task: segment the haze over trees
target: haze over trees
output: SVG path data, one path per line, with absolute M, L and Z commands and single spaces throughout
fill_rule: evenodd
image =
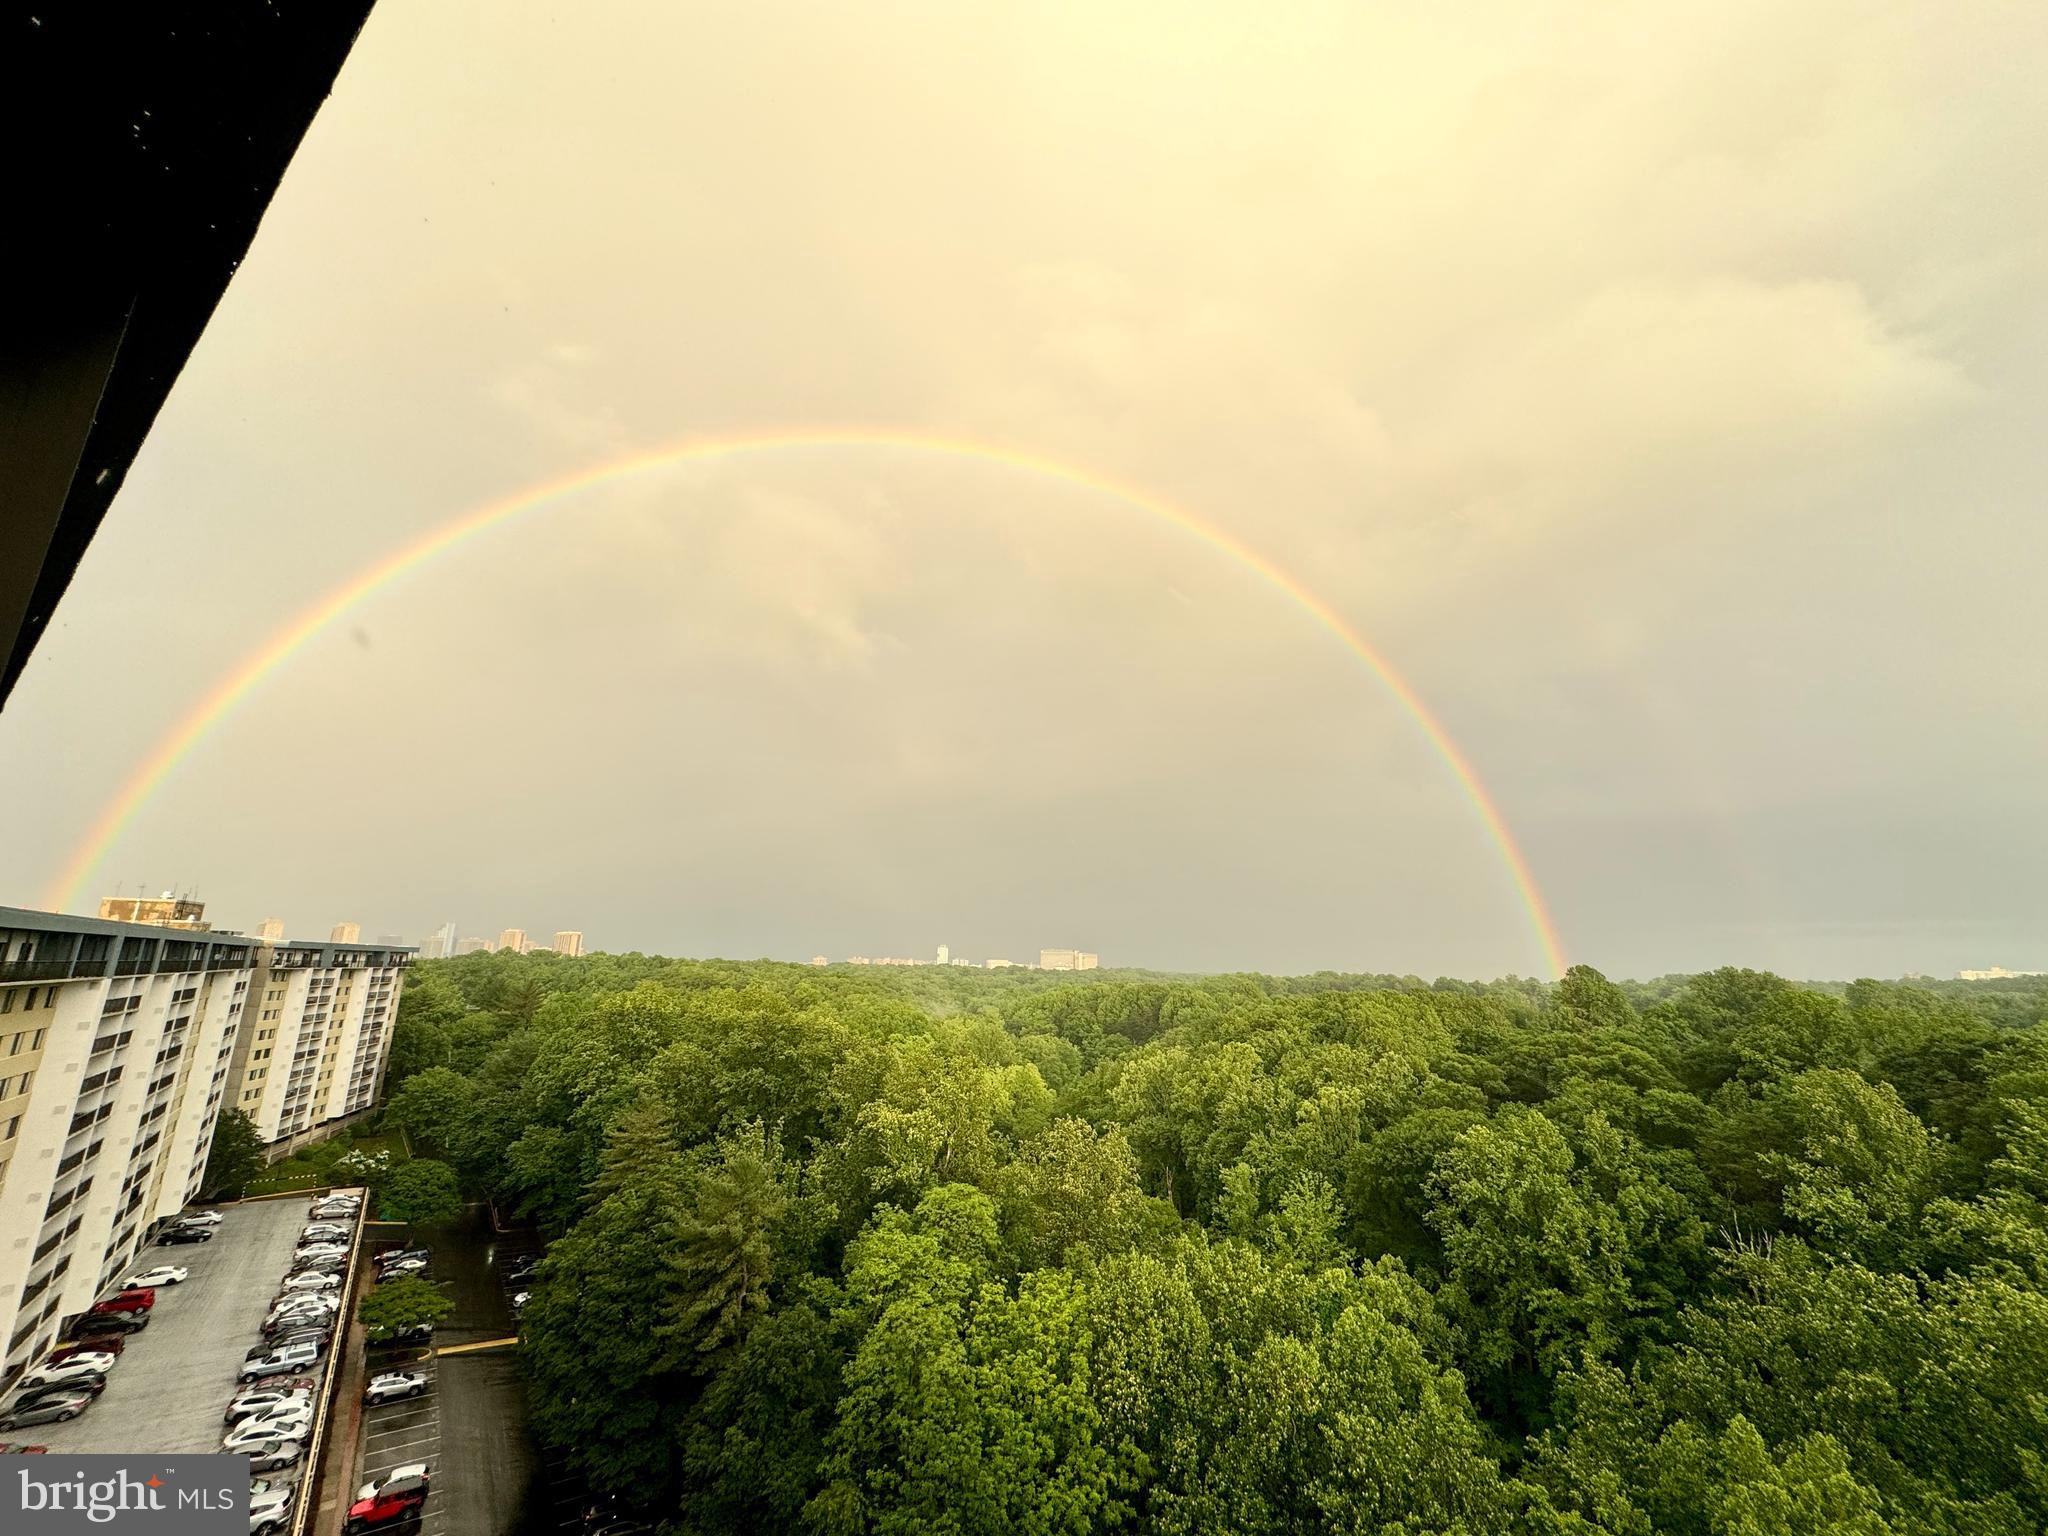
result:
M 1555 986 L 1351 976 L 1168 978 L 914 971 L 879 976 L 784 966 L 481 955 L 419 967 L 404 996 L 389 1114 L 468 1191 L 540 1224 L 553 1240 L 523 1322 L 534 1425 L 603 1488 L 658 1509 L 674 1532 L 1037 1532 L 1882 1533 L 2018 1536 L 2048 1524 L 2048 994 L 2034 984 L 1808 987 L 1741 970 L 1622 987 L 1581 966 Z

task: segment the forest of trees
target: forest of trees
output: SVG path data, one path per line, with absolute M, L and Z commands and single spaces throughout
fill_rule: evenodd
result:
M 2048 999 L 2035 982 L 1810 988 L 1742 970 L 1621 987 L 1582 967 L 1554 986 L 1345 976 L 1176 978 L 902 971 L 483 954 L 415 969 L 395 1040 L 389 1117 L 477 1192 L 551 1239 L 523 1328 L 533 1426 L 589 1476 L 683 1532 L 1653 1533 L 2019 1536 L 2048 1529 Z

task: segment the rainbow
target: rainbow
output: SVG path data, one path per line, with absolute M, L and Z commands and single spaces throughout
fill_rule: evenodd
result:
M 1560 938 L 1527 862 L 1475 768 L 1415 690 L 1374 646 L 1298 579 L 1232 535 L 1186 510 L 1111 478 L 1021 450 L 957 439 L 863 428 L 702 439 L 597 466 L 527 489 L 458 517 L 366 568 L 290 621 L 216 685 L 159 740 L 82 838 L 52 887 L 48 901 L 55 911 L 69 910 L 112 846 L 179 763 L 262 682 L 338 618 L 388 584 L 487 530 L 605 483 L 680 464 L 794 449 L 877 448 L 982 461 L 1089 490 L 1175 525 L 1243 566 L 1289 598 L 1363 663 L 1412 719 L 1466 796 L 1507 870 L 1551 976 L 1562 975 L 1565 965 Z

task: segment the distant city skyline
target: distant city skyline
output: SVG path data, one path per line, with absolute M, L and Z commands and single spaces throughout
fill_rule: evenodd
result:
M 1086 970 L 1099 968 L 1099 957 L 1096 953 L 1071 949 L 1040 949 L 1037 964 L 1029 964 L 993 956 L 979 961 L 953 953 L 950 944 L 939 943 L 932 961 L 906 956 L 873 956 L 857 954 L 847 956 L 842 963 L 861 966 L 917 967 L 930 965 L 943 967 L 995 969 L 1018 968 L 1042 970 Z M 813 954 L 808 963 L 815 967 L 831 963 L 824 954 Z

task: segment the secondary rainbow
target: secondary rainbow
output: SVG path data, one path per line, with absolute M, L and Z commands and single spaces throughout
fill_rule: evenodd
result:
M 290 621 L 218 683 L 162 737 L 93 824 L 54 883 L 49 900 L 53 910 L 69 909 L 121 833 L 174 769 L 213 728 L 272 673 L 341 616 L 383 587 L 486 530 L 599 485 L 678 464 L 795 449 L 886 449 L 988 462 L 1092 491 L 1179 527 L 1244 566 L 1293 601 L 1359 659 L 1409 715 L 1460 787 L 1504 863 L 1551 976 L 1564 973 L 1562 944 L 1532 872 L 1495 802 L 1464 753 L 1410 684 L 1374 646 L 1302 582 L 1238 538 L 1183 508 L 1101 474 L 1018 449 L 951 438 L 862 428 L 791 432 L 698 440 L 600 465 L 524 490 L 453 519 L 363 570 Z

